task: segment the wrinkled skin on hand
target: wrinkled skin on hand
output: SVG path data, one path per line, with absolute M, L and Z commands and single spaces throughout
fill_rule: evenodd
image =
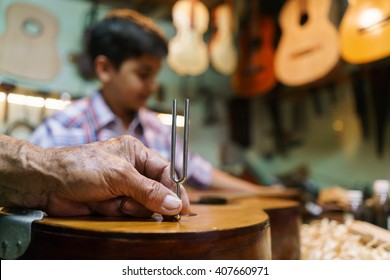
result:
M 39 208 L 51 215 L 65 216 L 84 215 L 95 213 L 112 216 L 130 215 L 140 217 L 146 217 L 151 215 L 155 212 L 165 215 L 186 214 L 190 213 L 188 197 L 183 187 L 181 185 L 181 200 L 174 194 L 175 186 L 170 177 L 169 163 L 156 153 L 145 147 L 141 142 L 130 136 L 122 136 L 102 142 L 97 142 L 84 145 L 47 150 L 42 149 L 25 142 L 23 147 L 18 150 L 21 156 L 13 160 L 14 165 L 17 160 L 22 168 L 8 178 L 14 186 L 18 184 L 19 188 L 13 187 L 14 193 L 6 199 L 10 184 L 2 187 L 2 206 L 14 205 L 33 208 Z M 30 184 L 18 182 L 18 175 L 22 174 L 30 176 Z M 21 201 L 20 197 L 28 198 Z

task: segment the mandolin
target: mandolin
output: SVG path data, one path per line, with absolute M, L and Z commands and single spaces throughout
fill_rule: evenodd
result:
M 232 4 L 226 2 L 216 7 L 214 11 L 214 25 L 216 26 L 216 30 L 213 34 L 209 45 L 210 59 L 211 65 L 219 72 L 225 75 L 229 75 L 233 73 L 237 66 L 237 52 L 234 41 L 234 24 L 233 15 Z
M 279 17 L 279 21 L 282 31 L 281 37 L 275 53 L 275 72 L 279 81 L 288 86 L 296 86 L 305 85 L 319 80 L 327 75 L 337 64 L 339 60 L 339 41 L 337 29 L 329 19 L 329 14 L 331 6 L 331 0 L 288 0 L 283 6 Z
M 259 7 L 258 0 L 252 0 L 250 7 L 250 18 L 249 25 L 242 30 L 239 40 L 239 59 L 237 68 L 232 77 L 232 86 L 237 95 L 243 97 L 249 97 L 258 96 L 269 92 L 275 86 L 277 81 L 274 71 L 274 45 L 275 27 L 272 18 L 268 16 L 259 16 Z
M 60 57 L 56 47 L 56 42 L 59 26 L 57 20 L 51 13 L 44 9 L 32 4 L 22 3 L 13 3 L 8 6 L 6 13 L 6 31 L 0 39 L 0 69 L 11 74 L 21 77 L 34 80 L 48 80 L 52 79 L 58 74 L 60 67 Z
M 387 58 L 390 54 L 390 1 L 386 0 L 350 0 L 346 11 L 341 21 L 340 28 L 340 40 L 341 56 L 348 62 L 357 64 L 373 62 L 382 59 Z
M 257 207 L 237 201 L 224 205 L 192 205 L 192 215 L 185 216 L 178 222 L 172 222 L 164 221 L 160 215 L 155 215 L 148 219 L 137 219 L 129 217 L 112 217 L 90 216 L 62 218 L 48 217 L 33 222 L 32 227 L 31 241 L 26 252 L 22 255 L 23 259 L 158 259 L 271 259 L 270 229 L 268 216 Z M 0 242 L 8 244 L 8 248 L 19 241 L 13 240 L 14 236 L 0 235 Z M 4 210 L 0 212 L 0 224 L 11 215 Z M 7 252 L 3 249 L 1 257 L 7 259 Z
M 208 49 L 206 44 L 203 40 L 203 35 L 207 30 L 209 22 L 209 14 L 206 6 L 201 1 L 195 0 L 179 0 L 173 6 L 172 11 L 173 23 L 177 30 L 176 34 L 169 42 L 169 51 L 167 59 L 168 65 L 176 72 L 180 75 L 190 75 L 195 76 L 201 74 L 207 70 L 209 63 Z

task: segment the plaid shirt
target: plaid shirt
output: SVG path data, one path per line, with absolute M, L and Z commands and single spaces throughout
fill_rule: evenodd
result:
M 140 109 L 134 119 L 129 126 L 127 130 L 124 129 L 121 121 L 111 110 L 105 102 L 100 92 L 97 92 L 91 96 L 77 101 L 67 107 L 63 110 L 55 113 L 49 117 L 35 130 L 30 139 L 30 142 L 45 148 L 80 145 L 96 141 L 101 141 L 122 135 L 127 134 L 131 135 L 140 140 L 146 146 L 162 155 L 165 159 L 170 160 L 171 131 L 170 127 L 162 125 L 158 118 L 156 113 L 144 108 Z M 188 158 L 187 183 L 200 188 L 205 188 L 209 186 L 211 182 L 212 167 L 210 163 L 198 155 L 190 152 Z M 181 177 L 183 141 L 179 136 L 177 142 L 176 163 L 178 176 Z

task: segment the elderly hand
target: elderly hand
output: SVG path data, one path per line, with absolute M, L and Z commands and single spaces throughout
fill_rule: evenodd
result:
M 181 201 L 174 192 L 175 185 L 170 178 L 169 163 L 156 153 L 145 147 L 141 142 L 130 136 L 122 136 L 102 142 L 96 142 L 84 145 L 45 150 L 26 142 L 18 141 L 19 149 L 13 159 L 12 167 L 5 164 L 6 170 L 6 176 L 1 169 L 0 179 L 4 179 L 5 185 L 0 188 L 0 206 L 6 206 L 15 205 L 24 207 L 39 208 L 45 211 L 50 215 L 83 215 L 95 213 L 111 216 L 128 215 L 140 217 L 151 216 L 154 212 L 166 215 L 189 214 L 189 200 L 183 187 L 181 185 Z M 4 145 L 4 137 L 2 135 L 0 147 Z M 1 159 L 3 163 L 3 153 Z

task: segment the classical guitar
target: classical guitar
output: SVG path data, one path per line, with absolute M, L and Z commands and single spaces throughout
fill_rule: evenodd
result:
M 275 86 L 277 81 L 274 71 L 274 43 L 275 27 L 272 18 L 268 16 L 259 16 L 259 7 L 258 0 L 252 0 L 250 7 L 250 18 L 249 25 L 242 30 L 239 40 L 239 59 L 237 68 L 232 77 L 232 86 L 237 95 L 243 97 L 249 97 L 258 96 L 269 92 Z
M 216 31 L 212 35 L 209 46 L 210 56 L 210 60 L 211 64 L 215 70 L 225 75 L 229 75 L 233 73 L 237 66 L 237 61 L 238 57 L 237 52 L 234 41 L 234 19 L 233 14 L 232 3 L 226 2 L 216 7 L 214 11 L 214 18 L 213 23 L 216 27 Z
M 256 208 L 264 210 L 269 215 L 271 230 L 271 243 L 272 259 L 276 260 L 299 259 L 300 257 L 300 227 L 301 223 L 300 208 L 300 203 L 291 199 L 279 198 L 274 194 L 275 197 L 266 197 L 259 195 L 229 192 L 224 190 L 216 191 L 198 191 L 190 190 L 188 192 L 189 198 L 192 204 L 216 205 L 221 205 L 240 202 L 246 205 L 251 205 Z
M 203 40 L 203 35 L 207 30 L 209 22 L 209 14 L 206 6 L 200 0 L 179 0 L 174 5 L 172 9 L 173 24 L 176 28 L 176 34 L 169 42 L 169 53 L 167 59 L 168 65 L 176 72 L 180 75 L 199 75 L 206 71 L 209 65 L 208 47 Z
M 279 17 L 279 21 L 282 31 L 281 37 L 276 50 L 275 59 L 275 72 L 279 81 L 286 85 L 293 86 L 305 85 L 325 77 L 337 64 L 339 60 L 339 42 L 337 29 L 329 19 L 329 15 L 331 6 L 331 0 L 288 0 L 283 6 Z
M 21 258 L 26 259 L 150 259 L 154 260 L 165 259 L 271 259 L 270 229 L 268 216 L 261 210 L 252 205 L 239 202 L 233 202 L 227 205 L 193 205 L 191 209 L 193 214 L 184 217 L 178 222 L 163 221 L 162 216 L 156 215 L 148 219 L 138 219 L 127 217 L 117 218 L 94 216 L 61 218 L 49 217 L 34 221 L 31 228 L 31 241 L 27 249 Z M 24 220 L 22 215 L 17 218 L 3 209 L 0 213 L 0 244 L 9 244 L 6 249 L 10 250 L 17 245 L 22 238 L 17 236 L 23 232 L 21 225 L 16 224 L 14 229 L 19 234 L 9 234 L 3 229 L 10 228 L 8 233 L 12 232 L 12 220 Z M 12 254 L 3 248 L 1 258 L 8 258 Z M 8 223 L 6 228 L 3 223 Z M 23 247 L 24 243 L 18 246 Z
M 340 28 L 340 39 L 341 55 L 347 62 L 359 64 L 372 62 L 386 58 L 390 55 L 390 1 L 386 0 L 351 0 L 341 21 Z
M 52 79 L 58 74 L 60 67 L 60 57 L 56 47 L 56 42 L 59 26 L 55 17 L 48 11 L 33 4 L 21 3 L 13 3 L 8 6 L 6 13 L 6 31 L 0 39 L 0 69 L 11 74 L 21 77 L 34 80 L 48 80 Z

